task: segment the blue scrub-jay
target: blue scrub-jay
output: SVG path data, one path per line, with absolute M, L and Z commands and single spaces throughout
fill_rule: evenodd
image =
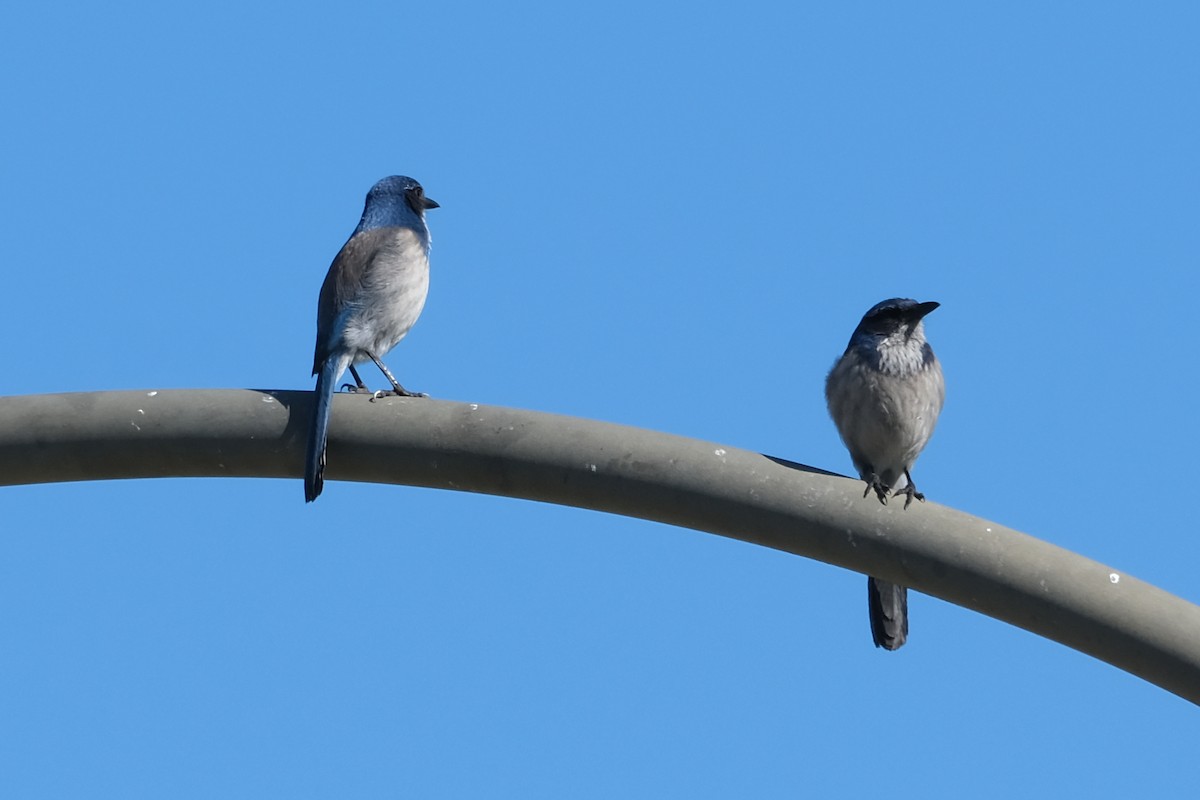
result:
M 873 490 L 881 503 L 886 504 L 888 494 L 905 495 L 905 509 L 914 499 L 925 500 L 913 483 L 909 470 L 931 437 L 944 402 L 945 391 L 942 370 L 925 336 L 922 319 L 940 304 L 895 298 L 878 303 L 867 312 L 855 330 L 846 349 L 830 371 L 825 385 L 829 412 L 861 478 L 867 483 L 864 498 Z M 907 588 L 871 577 L 867 580 L 871 630 L 876 645 L 892 651 L 903 645 L 908 633 Z
M 339 379 L 348 367 L 359 391 L 368 391 L 353 365 L 371 360 L 382 370 L 398 396 L 420 396 L 403 389 L 380 359 L 406 335 L 421 314 L 428 292 L 430 235 L 423 212 L 439 205 L 425 196 L 420 183 L 405 176 L 391 176 L 378 181 L 368 192 L 361 220 L 330 266 L 319 296 L 313 374 L 317 376 L 315 408 L 307 448 L 304 496 L 309 503 L 321 494 L 326 456 L 326 442 L 332 398 Z

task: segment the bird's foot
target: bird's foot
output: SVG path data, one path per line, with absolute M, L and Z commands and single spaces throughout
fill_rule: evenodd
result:
M 925 503 L 925 496 L 916 489 L 909 470 L 907 468 L 903 471 L 906 479 L 906 488 L 902 491 L 906 495 L 905 510 L 910 505 L 914 497 L 920 501 Z
M 925 502 L 925 495 L 916 490 L 914 486 L 910 481 L 905 488 L 896 493 L 906 495 L 905 502 L 903 508 L 907 509 L 914 498 L 922 502 Z
M 410 392 L 400 387 L 400 390 L 381 390 L 373 392 L 369 402 L 373 402 L 378 399 L 386 397 L 400 397 L 427 398 L 430 396 L 425 393 Z
M 344 392 L 356 394 L 372 394 L 372 391 L 364 385 L 355 386 L 354 384 L 346 383 L 341 386 L 341 391 Z
M 877 474 L 871 473 L 864 477 L 866 484 L 863 496 L 865 498 L 874 490 L 881 504 L 886 505 L 889 488 L 883 484 Z

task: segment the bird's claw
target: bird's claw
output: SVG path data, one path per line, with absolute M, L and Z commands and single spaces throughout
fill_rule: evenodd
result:
M 865 498 L 874 490 L 881 504 L 886 505 L 887 499 L 888 487 L 884 486 L 876 474 L 872 474 L 865 478 L 866 486 L 863 496 Z
M 904 509 L 908 508 L 914 498 L 922 502 L 925 502 L 925 498 L 924 494 L 917 491 L 911 482 L 906 486 L 907 487 L 896 494 L 904 494 L 906 497 L 904 505 Z
M 366 386 L 358 386 L 348 383 L 346 383 L 341 386 L 341 391 L 344 392 L 356 394 L 368 394 L 372 392 Z
M 381 390 L 373 392 L 369 401 L 373 402 L 378 399 L 386 397 L 401 397 L 424 398 L 428 398 L 429 394 L 412 392 L 402 389 L 401 391 L 394 390 Z

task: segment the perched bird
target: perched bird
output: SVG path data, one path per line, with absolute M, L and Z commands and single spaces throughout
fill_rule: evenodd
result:
M 322 492 L 328 428 L 332 398 L 339 379 L 348 367 L 359 391 L 368 391 L 353 365 L 371 360 L 379 367 L 399 396 L 419 396 L 402 388 L 381 360 L 408 332 L 421 314 L 428 293 L 430 236 L 424 212 L 439 205 L 425 196 L 422 185 L 407 176 L 391 176 L 378 181 L 367 194 L 363 214 L 356 228 L 332 262 L 319 294 L 313 374 L 317 376 L 315 408 L 307 448 L 305 479 L 305 501 L 312 502 Z
M 925 336 L 922 319 L 940 304 L 895 298 L 878 303 L 865 314 L 854 332 L 845 351 L 832 368 L 826 380 L 826 400 L 832 418 L 861 478 L 867 483 L 863 497 L 874 491 L 880 502 L 886 504 L 888 494 L 905 495 L 905 509 L 914 498 L 924 501 L 924 495 L 917 491 L 909 470 L 931 437 L 944 402 L 945 391 L 942 370 Z M 867 583 L 872 634 L 876 645 L 892 651 L 903 645 L 908 633 L 907 588 L 871 577 Z

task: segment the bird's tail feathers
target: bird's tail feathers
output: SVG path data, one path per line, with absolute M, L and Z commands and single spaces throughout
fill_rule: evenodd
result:
M 333 395 L 336 389 L 337 382 L 351 362 L 350 355 L 342 353 L 334 353 L 327 358 L 319 373 L 316 386 L 313 416 L 307 447 L 305 475 L 305 502 L 312 502 L 321 494 L 323 487 L 323 474 L 326 462 L 326 442 Z
M 869 576 L 868 581 L 868 598 L 871 629 L 875 645 L 890 651 L 896 650 L 904 644 L 908 635 L 907 588 Z

